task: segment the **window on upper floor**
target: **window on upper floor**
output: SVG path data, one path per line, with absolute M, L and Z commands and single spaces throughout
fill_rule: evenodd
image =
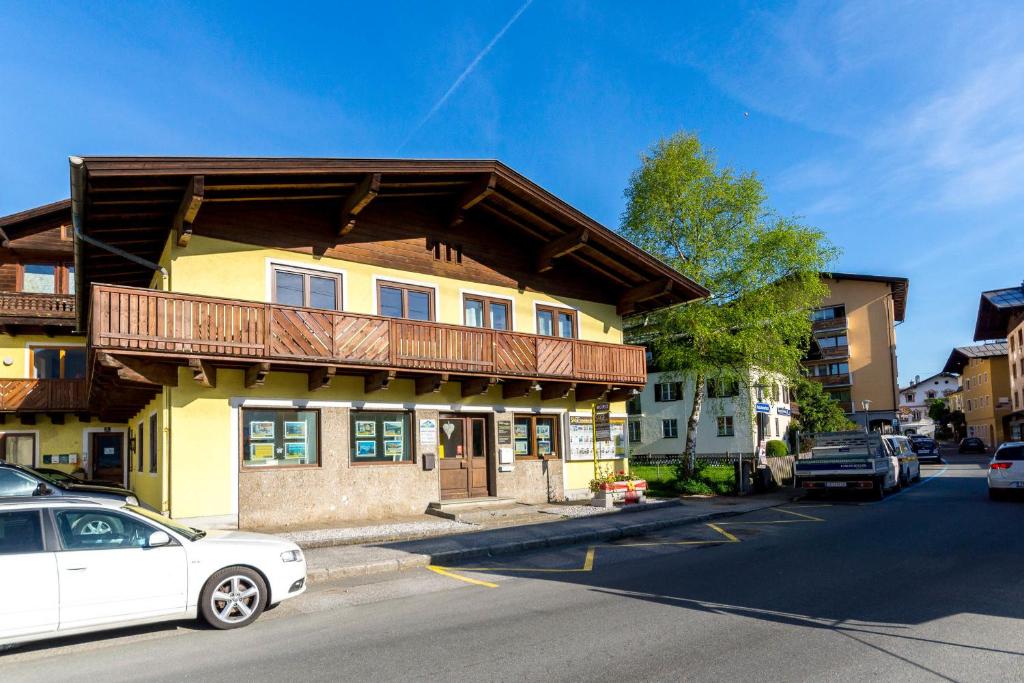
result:
M 380 315 L 390 317 L 426 321 L 433 321 L 435 317 L 434 290 L 428 287 L 385 281 L 378 281 L 378 310 Z
M 845 306 L 843 305 L 823 308 L 813 311 L 811 317 L 813 321 L 822 321 L 845 317 Z
M 273 266 L 273 303 L 330 310 L 342 310 L 342 275 L 325 271 L 311 270 L 282 266 Z
M 682 397 L 682 382 L 668 382 L 666 383 L 660 383 L 655 385 L 655 401 L 660 402 L 679 401 Z
M 909 403 L 910 403 L 914 402 L 915 398 L 915 394 L 912 392 L 907 392 L 905 395 L 905 401 Z
M 35 379 L 80 379 L 85 377 L 86 351 L 84 347 L 72 346 L 67 347 L 59 346 L 35 346 L 29 348 L 32 359 L 32 365 Z
M 74 266 L 70 264 L 54 263 L 26 263 L 19 266 L 18 273 L 18 290 L 27 293 L 50 294 L 75 294 Z
M 735 435 L 733 417 L 731 416 L 718 416 L 716 420 L 717 422 L 717 437 L 731 437 Z
M 632 415 L 638 415 L 642 413 L 642 407 L 640 394 L 632 397 L 627 401 L 626 406 L 627 414 Z
M 640 444 L 642 441 L 642 429 L 640 420 L 630 420 L 628 424 L 628 438 L 630 444 Z
M 537 323 L 537 334 L 565 338 L 575 338 L 577 334 L 577 319 L 576 310 L 537 305 L 536 309 Z
M 511 330 L 511 301 L 503 299 L 466 294 L 463 297 L 464 325 L 478 327 L 485 327 L 497 330 Z
M 928 390 L 926 394 L 927 399 L 935 399 L 937 395 L 936 391 L 932 390 Z
M 821 348 L 834 348 L 848 345 L 848 340 L 846 335 L 837 335 L 831 336 L 822 337 L 817 339 L 818 343 Z
M 722 398 L 739 396 L 739 385 L 737 381 L 733 380 L 707 379 L 707 394 L 709 398 Z

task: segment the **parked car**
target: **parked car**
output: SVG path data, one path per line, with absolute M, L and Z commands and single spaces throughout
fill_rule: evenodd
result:
M 942 461 L 937 443 L 933 439 L 927 438 L 910 439 L 911 447 L 917 455 L 919 461 L 927 460 L 941 463 Z
M 866 433 L 860 430 L 837 432 L 825 432 L 815 435 L 810 457 L 797 459 L 794 463 L 794 486 L 806 490 L 808 495 L 817 494 L 860 491 L 869 493 L 875 498 L 880 500 L 890 491 L 899 488 L 899 462 L 897 456 L 892 455 L 877 432 Z
M 962 454 L 967 453 L 987 453 L 987 446 L 980 438 L 974 437 L 966 437 L 959 442 L 958 452 Z
M 920 480 L 921 476 L 920 469 L 920 463 L 914 451 L 908 438 L 900 435 L 884 435 L 882 439 L 891 455 L 896 458 L 899 471 L 899 482 L 902 487 Z
M 15 464 L 0 462 L 0 499 L 17 496 L 64 497 L 68 496 L 117 501 L 117 502 L 140 506 L 139 500 L 132 491 L 116 485 L 97 485 L 89 483 L 60 480 L 30 468 Z
M 990 498 L 996 500 L 1016 490 L 1024 490 L 1024 442 L 1006 442 L 998 447 L 989 464 L 988 479 L 988 489 Z
M 90 479 L 85 479 L 57 469 L 36 467 L 31 469 L 35 472 L 44 475 L 49 479 L 74 484 L 82 483 L 94 486 L 123 489 L 122 485 L 118 483 L 104 480 Z
M 200 616 L 218 630 L 247 626 L 259 617 L 266 607 L 301 594 L 306 588 L 306 563 L 302 552 L 296 544 L 274 536 L 236 531 L 200 531 L 134 505 L 67 497 L 23 497 L 0 500 L 0 548 L 5 582 L 18 590 L 8 590 L 0 604 L 0 646 L 113 628 Z

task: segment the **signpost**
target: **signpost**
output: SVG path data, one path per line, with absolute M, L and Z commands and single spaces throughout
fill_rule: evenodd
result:
M 771 404 L 767 402 L 757 402 L 755 405 L 756 412 L 760 414 L 769 414 L 771 411 Z
M 610 407 L 608 403 L 594 404 L 592 411 L 593 423 L 593 453 L 594 477 L 596 480 L 600 476 L 598 460 L 598 441 L 607 442 L 611 440 L 610 414 Z

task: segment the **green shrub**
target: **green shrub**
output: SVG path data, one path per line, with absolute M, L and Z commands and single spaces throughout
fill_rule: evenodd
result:
M 696 478 L 704 483 L 716 493 L 721 495 L 730 494 L 735 491 L 735 471 L 733 465 L 701 465 L 696 472 Z
M 677 480 L 677 487 L 680 492 L 687 495 L 713 495 L 714 491 L 709 485 L 700 479 L 692 478 L 692 479 Z
M 781 440 L 769 440 L 766 445 L 766 453 L 768 457 L 783 457 L 788 455 L 788 448 L 785 442 Z

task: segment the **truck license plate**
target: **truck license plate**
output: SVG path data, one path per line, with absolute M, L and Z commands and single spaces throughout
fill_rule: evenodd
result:
M 844 482 L 826 482 L 826 488 L 846 488 L 846 483 Z

